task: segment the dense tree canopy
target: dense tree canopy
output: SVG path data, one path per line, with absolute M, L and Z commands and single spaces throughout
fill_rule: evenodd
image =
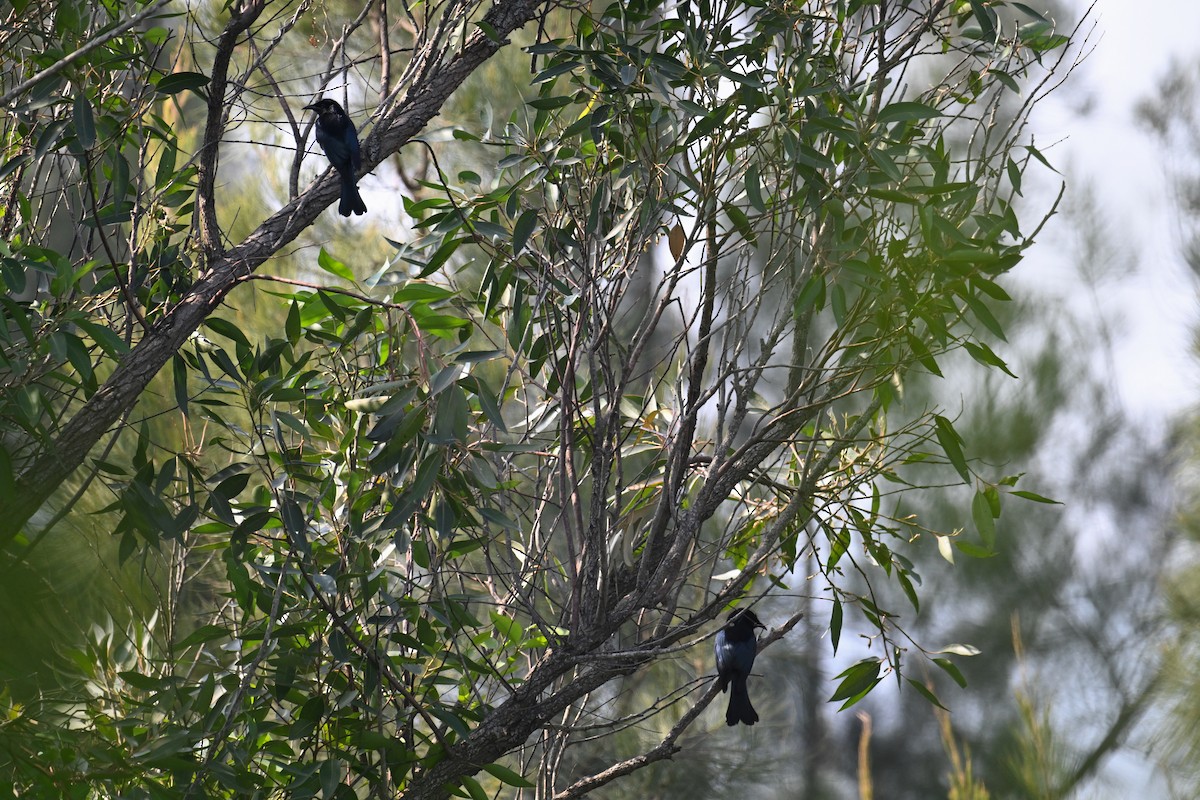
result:
M 830 697 L 848 706 L 917 657 L 956 681 L 969 646 L 913 642 L 876 587 L 893 583 L 915 611 L 921 600 L 911 549 L 990 555 L 1005 496 L 1043 499 L 973 461 L 949 409 L 905 406 L 905 383 L 963 352 L 984 368 L 1009 372 L 990 344 L 1005 336 L 993 306 L 1009 299 L 1002 284 L 1058 201 L 1045 197 L 1032 225 L 1013 208 L 1027 169 L 1046 164 L 1025 127 L 1030 108 L 1064 76 L 1065 39 L 1025 4 L 983 0 L 645 3 L 547 7 L 519 0 L 327 7 L 257 0 L 176 13 L 167 4 L 12 5 L 4 50 L 21 54 L 3 78 L 4 132 L 0 430 L 0 546 L 11 569 L 73 519 L 95 512 L 110 520 L 119 562 L 141 563 L 154 602 L 78 642 L 61 687 L 6 698 L 5 764 L 20 791 L 82 796 L 486 797 L 504 783 L 543 797 L 577 797 L 673 754 L 714 696 L 708 641 L 723 610 L 778 596 L 762 648 L 788 634 L 805 613 L 819 618 L 832 646 L 858 650 Z M 405 214 L 395 229 L 321 227 L 339 186 L 312 145 L 304 106 L 322 92 L 341 98 L 361 130 L 365 193 L 383 186 Z M 522 47 L 521 101 L 497 98 L 488 124 L 456 120 L 441 140 L 427 127 L 457 89 L 495 55 Z M 950 481 L 970 487 L 969 528 L 938 531 L 905 509 L 908 494 Z M 629 726 L 660 726 L 655 745 L 592 770 L 574 749 Z M 639 704 L 621 703 L 614 680 L 666 662 L 681 668 L 675 689 Z M 238 188 L 254 179 L 280 188 L 264 213 Z M 852 644 L 840 640 L 849 614 L 871 633 Z M 364 256 L 381 240 L 390 248 L 382 266 Z M 937 703 L 925 679 L 906 686 Z

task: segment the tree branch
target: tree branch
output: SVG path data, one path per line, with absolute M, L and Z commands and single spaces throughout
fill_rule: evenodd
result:
M 711 703 L 719 692 L 718 685 L 715 680 L 697 702 L 672 727 L 662 740 L 651 749 L 617 763 L 602 771 L 578 780 L 562 791 L 555 794 L 552 800 L 570 800 L 581 797 L 610 782 L 656 762 L 669 759 L 683 749 L 675 743 L 679 737 Z M 768 646 L 786 635 L 803 617 L 803 613 L 797 613 L 781 626 L 770 630 L 759 642 L 758 649 L 760 653 Z
M 225 94 L 230 63 L 239 37 L 257 20 L 265 6 L 265 0 L 251 0 L 247 6 L 234 5 L 232 17 L 219 38 L 208 89 L 208 110 L 198 166 L 197 217 L 201 249 L 209 259 L 218 257 L 221 250 L 221 236 L 217 221 L 215 187 L 220 141 L 223 133 L 226 113 Z
M 67 477 L 80 466 L 90 450 L 127 409 L 131 408 L 154 376 L 221 303 L 231 289 L 307 228 L 339 195 L 339 184 L 331 169 L 302 194 L 267 219 L 240 244 L 215 260 L 175 307 L 121 361 L 107 381 L 62 428 L 59 434 L 17 479 L 14 493 L 0 500 L 0 547 L 6 546 Z M 376 128 L 364 143 L 364 170 L 371 169 L 404 145 L 438 113 L 442 105 L 470 74 L 508 42 L 507 36 L 534 18 L 539 4 L 531 0 L 502 0 L 491 8 L 484 19 L 498 35 L 494 40 L 479 29 L 469 36 L 461 51 L 444 67 L 414 89 L 387 121 Z

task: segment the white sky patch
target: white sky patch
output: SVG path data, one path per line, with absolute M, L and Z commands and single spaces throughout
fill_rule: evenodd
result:
M 1136 413 L 1161 418 L 1193 406 L 1200 383 L 1200 372 L 1190 346 L 1198 320 L 1197 286 L 1182 259 L 1177 217 L 1168 181 L 1170 162 L 1162 157 L 1160 144 L 1136 119 L 1135 106 L 1140 100 L 1153 97 L 1172 60 L 1188 62 L 1200 55 L 1196 34 L 1200 31 L 1200 4 L 1190 0 L 1169 0 L 1149 6 L 1129 0 L 1098 0 L 1092 18 L 1099 25 L 1094 49 L 1072 78 L 1038 108 L 1029 128 L 1053 164 L 1068 177 L 1068 193 L 1089 183 L 1094 191 L 1101 229 L 1117 248 L 1109 257 L 1126 259 L 1132 268 L 1097 285 L 1094 292 L 1079 292 L 1072 282 L 1079 281 L 1074 262 L 1078 254 L 1067 249 L 1074 236 L 1065 217 L 1052 221 L 1015 274 L 1035 292 L 1049 290 L 1071 302 L 1099 304 L 1098 310 L 1115 319 L 1113 377 L 1125 403 Z M 1041 190 L 1048 206 L 1058 185 L 1048 181 Z

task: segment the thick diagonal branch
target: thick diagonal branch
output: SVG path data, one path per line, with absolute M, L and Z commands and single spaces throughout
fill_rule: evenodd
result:
M 330 171 L 307 191 L 266 220 L 240 244 L 218 257 L 169 314 L 123 358 L 104 385 L 76 413 L 17 480 L 16 491 L 0 500 L 0 548 L 12 541 L 36 511 L 83 462 L 90 450 L 137 400 L 151 380 L 233 288 L 306 228 L 339 194 L 337 179 Z M 535 17 L 539 4 L 530 0 L 500 0 L 484 18 L 495 38 L 484 34 L 482 29 L 469 36 L 461 51 L 444 67 L 413 87 L 403 103 L 364 143 L 364 168 L 368 170 L 389 157 L 421 130 L 440 110 L 447 98 L 469 75 L 508 42 L 507 37 Z

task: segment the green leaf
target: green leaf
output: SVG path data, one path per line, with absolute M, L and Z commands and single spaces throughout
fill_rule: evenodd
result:
M 969 354 L 978 362 L 986 366 L 992 366 L 997 367 L 1011 377 L 1016 378 L 1018 377 L 1010 370 L 1005 362 L 987 345 L 981 342 L 964 342 L 963 345 Z
M 940 658 L 933 658 L 932 661 L 949 675 L 961 688 L 967 688 L 967 681 L 956 665 L 948 659 Z
M 472 237 L 450 238 L 443 242 L 422 268 L 417 277 L 422 278 L 426 277 L 439 269 L 461 245 L 472 241 Z
M 1022 176 L 1019 168 L 1015 161 L 1011 158 L 1007 160 L 1006 169 L 1007 174 L 1014 191 L 1017 195 L 1021 196 Z
M 936 361 L 930 351 L 920 339 L 909 333 L 907 337 L 912 354 L 922 366 L 931 373 L 939 377 L 944 377 Z
M 895 576 L 906 596 L 915 610 L 919 613 L 920 609 L 919 598 L 911 579 L 907 570 L 897 569 Z
M 830 625 L 830 636 L 834 655 L 836 655 L 837 649 L 839 644 L 843 621 L 843 609 L 841 599 L 834 596 Z
M 495 349 L 489 350 L 473 350 L 464 352 L 457 355 L 454 359 L 456 363 L 465 364 L 474 364 L 493 360 L 503 355 L 505 351 Z
M 880 149 L 872 149 L 869 153 L 872 160 L 888 178 L 897 183 L 903 183 L 903 175 L 898 166 L 888 153 Z
M 187 381 L 188 375 L 187 364 L 181 356 L 177 354 L 172 357 L 173 387 L 177 406 L 185 417 L 188 415 L 188 402 L 189 398 Z
M 507 616 L 496 611 L 492 611 L 490 614 L 491 619 L 497 631 L 511 644 L 516 644 L 520 642 L 524 635 L 524 628 L 515 620 Z
M 162 690 L 165 680 L 131 670 L 119 672 L 120 677 L 135 688 L 145 691 L 155 691 Z
M 486 521 L 503 527 L 514 533 L 520 533 L 520 526 L 514 521 L 499 511 L 489 507 L 482 506 L 475 509 L 480 515 Z
M 431 378 L 429 393 L 430 397 L 436 396 L 455 382 L 461 373 L 462 369 L 461 365 L 455 363 L 443 368 Z
M 356 283 L 356 279 L 353 273 L 346 265 L 334 258 L 322 247 L 319 252 L 318 261 L 319 266 L 326 271 L 350 283 Z
M 504 44 L 507 40 L 493 26 L 484 20 L 479 20 L 474 24 L 493 42 L 499 44 Z
M 527 105 L 539 110 L 552 110 L 569 105 L 574 102 L 572 98 L 568 96 L 552 96 L 539 98 L 528 101 Z
M 963 299 L 974 315 L 992 334 L 1002 341 L 1007 341 L 1002 327 L 985 303 L 978 297 L 969 293 L 963 293 Z
M 513 256 L 519 255 L 524 248 L 529 238 L 534 231 L 538 220 L 538 211 L 534 209 L 527 209 L 520 216 L 514 226 L 512 238 Z
M 249 472 L 242 472 L 231 475 L 220 482 L 211 492 L 225 499 L 232 499 L 242 492 L 248 484 L 250 476 Z
M 473 778 L 465 775 L 461 780 L 464 787 L 472 800 L 491 800 L 478 781 Z
M 88 395 L 94 393 L 98 387 L 98 383 L 94 370 L 90 353 L 81 338 L 64 330 L 60 330 L 54 334 L 54 339 L 62 342 L 66 352 L 66 356 L 70 364 L 74 367 L 80 381 Z
M 512 770 L 499 764 L 484 765 L 484 770 L 504 783 L 519 788 L 533 788 L 534 784 L 529 781 L 519 774 Z
M 0 496 L 12 497 L 15 490 L 15 477 L 11 457 L 5 448 L 0 448 Z
M 0 181 L 5 179 L 19 168 L 32 160 L 30 153 L 21 153 L 3 164 L 0 168 Z
M 327 759 L 320 763 L 319 773 L 321 786 L 321 797 L 326 798 L 334 798 L 338 789 L 342 783 L 345 767 L 344 763 L 339 759 Z
M 1025 146 L 1026 151 L 1028 152 L 1045 166 L 1057 174 L 1058 172 L 1037 148 L 1031 145 Z
M 208 85 L 209 77 L 199 72 L 178 72 L 165 76 L 159 80 L 156 86 L 157 91 L 161 94 L 175 94 L 182 91 L 189 90 L 202 94 L 199 90 Z
M 994 549 L 996 533 L 995 524 L 991 506 L 984 492 L 977 491 L 972 500 L 971 510 L 973 521 L 983 543 L 989 550 Z
M 231 340 L 248 348 L 250 347 L 249 341 L 240 327 L 228 321 L 218 317 L 210 317 L 205 320 L 205 325 L 217 333 Z
M 736 228 L 746 240 L 752 244 L 756 243 L 757 237 L 755 232 L 748 218 L 742 209 L 734 205 L 730 204 L 725 207 L 726 213 Z
M 969 0 L 974 15 L 980 26 L 982 39 L 988 42 L 994 42 L 997 36 L 996 25 L 996 16 L 995 11 L 987 7 L 982 0 Z
M 185 649 L 198 644 L 202 644 L 207 642 L 229 637 L 229 631 L 225 628 L 214 625 L 205 625 L 191 633 L 181 641 L 174 646 L 179 649 Z
M 1037 21 L 1045 23 L 1050 21 L 1040 13 L 1024 3 L 1018 2 L 1012 2 L 1011 5 L 1026 15 Z
M 286 495 L 281 498 L 279 511 L 281 520 L 285 529 L 290 536 L 294 545 L 303 553 L 307 555 L 310 550 L 310 544 L 307 535 L 308 522 L 299 504 L 290 495 Z
M 970 280 L 972 286 L 992 298 L 1004 302 L 1010 302 L 1012 298 L 1003 288 L 994 282 L 978 275 L 971 275 Z
M 468 376 L 462 383 L 474 393 L 486 418 L 502 432 L 507 432 L 502 413 L 496 398 L 488 385 L 481 379 L 475 376 Z
M 454 296 L 455 292 L 445 287 L 420 281 L 409 281 L 393 294 L 391 302 L 398 304 L 409 302 L 432 302 L 442 300 Z
M 995 556 L 996 552 L 962 539 L 954 539 L 954 546 L 955 548 L 966 555 L 973 558 L 990 558 Z
M 824 308 L 826 293 L 826 283 L 823 275 L 813 274 L 808 279 L 796 299 L 794 306 L 795 314 L 802 314 L 813 308 L 819 311 Z
M 906 681 L 912 686 L 927 700 L 934 705 L 944 710 L 948 710 L 938 699 L 934 693 L 926 686 L 913 678 L 906 678 Z
M 109 356 L 118 357 L 123 356 L 128 350 L 128 346 L 118 334 L 110 328 L 84 319 L 76 319 L 75 323 L 87 333 Z
M 919 102 L 905 101 L 891 104 L 881 110 L 877 118 L 877 124 L 884 125 L 896 122 L 929 119 L 943 116 L 942 112 L 937 109 Z
M 1052 504 L 1063 505 L 1060 501 L 1055 500 L 1027 490 L 1014 490 L 1009 494 L 1034 502 L 1046 504 Z
M 757 165 L 752 165 L 747 171 L 745 178 L 745 184 L 748 198 L 750 203 L 755 209 L 761 213 L 766 212 L 766 205 L 762 193 L 761 179 L 759 169 Z
M 84 149 L 91 149 L 96 144 L 96 131 L 93 111 L 90 100 L 84 91 L 79 91 L 76 95 L 73 106 L 73 119 L 77 140 Z
M 949 420 L 940 415 L 935 415 L 935 433 L 941 447 L 951 464 L 961 476 L 964 483 L 970 483 L 971 479 L 965 456 L 961 444 L 961 438 Z
M 470 728 L 462 718 L 443 707 L 436 706 L 429 709 L 431 714 L 446 723 L 448 727 L 465 740 L 470 736 Z
M 430 443 L 446 444 L 465 441 L 468 433 L 469 411 L 465 393 L 460 386 L 452 384 L 439 398 L 434 419 L 434 429 L 428 436 Z
M 301 320 L 299 307 L 294 299 L 290 304 L 288 314 L 285 325 L 285 330 L 288 343 L 294 346 L 299 340 L 301 333 Z
M 828 701 L 851 700 L 843 708 L 848 707 L 869 692 L 880 680 L 879 675 L 882 664 L 878 659 L 868 659 L 851 666 L 836 677 L 843 679 Z

